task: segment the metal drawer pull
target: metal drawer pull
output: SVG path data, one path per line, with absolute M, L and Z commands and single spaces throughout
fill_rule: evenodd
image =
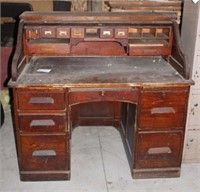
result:
M 30 124 L 30 127 L 45 126 L 55 126 L 55 122 L 51 119 L 44 119 L 46 120 L 42 119 L 44 120 L 32 120 Z
M 76 36 L 81 36 L 83 34 L 79 31 L 75 31 L 74 34 Z
M 67 31 L 59 31 L 59 35 L 62 36 L 66 36 L 67 35 Z
M 175 109 L 172 107 L 158 107 L 156 108 L 152 108 L 151 110 L 151 114 L 156 114 L 171 113 L 175 113 Z
M 125 32 L 124 31 L 120 31 L 116 33 L 118 34 L 116 35 L 121 36 L 125 36 Z
M 38 156 L 39 157 L 42 156 L 40 157 L 45 156 L 56 156 L 56 152 L 53 150 L 35 150 L 34 152 L 33 150 L 32 156 L 36 156 L 34 157 Z
M 45 31 L 44 34 L 47 35 L 52 35 L 52 31 Z
M 29 104 L 53 104 L 54 103 L 54 99 L 50 97 L 32 97 L 31 99 L 30 97 Z
M 103 35 L 111 35 L 111 31 L 103 31 Z
M 158 148 L 151 148 L 148 150 L 148 154 L 150 155 L 157 154 L 171 154 L 172 152 L 170 148 L 168 147 L 162 147 Z

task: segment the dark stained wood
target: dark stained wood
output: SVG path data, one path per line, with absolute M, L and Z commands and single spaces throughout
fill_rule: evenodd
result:
M 20 17 L 21 20 L 31 21 L 35 21 L 39 22 L 44 23 L 44 20 L 47 23 L 57 22 L 62 23 L 77 23 L 75 22 L 82 23 L 111 23 L 120 22 L 125 23 L 136 22 L 154 22 L 159 21 L 157 22 L 165 21 L 169 21 L 172 19 L 169 15 L 165 14 L 151 13 L 124 13 L 120 14 L 116 13 L 112 13 L 104 12 L 100 13 L 92 12 L 80 12 L 76 13 L 72 12 L 73 13 L 61 12 L 63 11 L 58 12 L 54 11 L 56 12 L 24 12 Z
M 36 133 L 39 132 L 50 132 L 54 131 L 57 132 L 62 131 L 60 132 L 65 131 L 65 118 L 66 120 L 65 114 L 57 114 L 51 115 L 47 114 L 47 115 L 42 114 L 32 115 L 27 115 L 20 114 L 19 117 L 19 123 L 20 127 L 19 127 L 21 131 L 32 132 Z
M 182 132 L 176 132 L 141 132 L 138 136 L 138 144 L 137 159 L 135 164 L 135 168 L 151 168 L 176 167 L 180 165 L 181 155 L 182 155 L 181 151 L 182 145 L 183 136 Z
M 192 83 L 192 81 L 185 80 L 173 67 L 170 66 L 166 60 L 159 56 L 151 57 L 79 57 L 36 57 L 34 56 L 26 66 L 25 70 L 18 79 L 17 82 L 11 82 L 11 84 L 19 86 L 27 85 L 30 83 L 39 86 L 43 86 L 53 84 L 58 84 L 62 86 L 80 87 L 84 86 L 91 87 L 99 86 L 100 87 L 110 87 L 110 83 L 112 83 L 112 86 L 123 87 L 127 87 L 138 86 L 141 84 L 145 85 L 154 83 L 155 84 L 165 84 L 174 85 L 174 82 L 181 84 L 185 84 Z M 46 73 L 41 71 L 41 69 L 46 69 L 51 71 Z
M 188 95 L 188 91 L 184 89 L 182 90 L 177 90 L 171 91 L 167 90 L 157 91 L 154 90 L 153 92 L 149 91 L 146 91 L 142 92 L 142 96 L 141 105 L 142 106 L 139 125 L 141 129 L 145 129 L 143 128 L 150 129 L 155 128 L 159 129 L 180 128 L 184 126 L 185 122 L 186 109 L 185 104 L 187 101 Z
M 68 146 L 66 146 L 66 136 L 64 135 L 55 135 L 57 136 L 51 135 L 35 135 L 29 136 L 23 135 L 21 136 L 22 154 L 23 154 L 22 159 L 23 170 L 26 171 L 31 171 L 36 170 L 34 171 L 51 170 L 65 170 L 68 168 L 69 164 L 67 158 Z
M 190 67 L 182 51 L 179 36 L 178 27 L 171 20 L 171 16 L 155 13 L 74 13 L 54 12 L 50 13 L 26 12 L 21 15 L 21 19 L 18 36 L 18 43 L 12 65 L 12 78 L 8 85 L 13 89 L 13 100 L 18 160 L 21 180 L 26 181 L 61 180 L 69 180 L 71 175 L 70 162 L 71 157 L 70 143 L 73 136 L 72 132 L 75 127 L 81 125 L 111 125 L 120 130 L 133 178 L 174 177 L 180 176 L 180 172 L 184 138 L 189 90 L 193 82 L 189 76 Z
M 111 0 L 105 2 L 112 12 L 138 12 L 147 12 L 164 13 L 169 15 L 172 19 L 177 21 L 179 24 L 182 12 L 182 7 L 183 3 L 181 0 L 159 1 L 155 0 L 147 1 L 143 0 L 139 1 L 123 1 L 117 0 L 119 1 Z

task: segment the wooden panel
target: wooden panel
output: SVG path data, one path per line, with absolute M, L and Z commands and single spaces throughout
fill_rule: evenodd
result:
M 139 133 L 138 138 L 138 145 L 137 154 L 136 167 L 139 168 L 152 168 L 171 167 L 175 167 L 180 166 L 181 161 L 180 163 L 182 152 L 182 147 L 183 133 L 181 132 L 155 132 L 151 133 L 145 132 L 147 133 Z
M 27 54 L 34 55 L 42 55 L 49 54 L 58 55 L 62 55 L 66 54 L 65 55 L 70 53 L 70 46 L 67 42 L 65 43 L 63 42 L 59 43 L 57 42 L 53 43 L 49 42 L 47 43 L 43 43 L 37 42 L 39 43 L 28 43 L 26 46 L 26 50 Z
M 139 124 L 141 129 L 144 128 L 159 128 L 157 129 L 170 128 L 183 127 L 185 122 L 185 114 L 187 107 L 187 102 L 188 92 L 183 90 L 184 91 L 171 91 L 164 90 L 162 91 L 143 92 L 142 95 L 141 115 Z
M 65 109 L 65 96 L 64 92 L 58 92 L 58 90 L 34 90 L 36 91 L 30 90 L 26 90 L 28 91 L 20 91 L 17 93 L 18 101 L 18 107 L 19 109 L 30 110 L 30 109 L 33 110 L 43 109 L 47 110 L 54 109 Z
M 66 136 L 64 135 L 57 136 L 51 135 L 44 136 L 38 135 L 34 135 L 36 136 L 21 136 L 20 141 L 21 139 L 22 160 L 22 170 L 66 170 L 68 167 L 68 163 L 67 154 L 68 148 L 66 144 Z
M 147 12 L 155 12 L 165 14 L 169 16 L 173 19 L 177 21 L 177 23 L 180 23 L 181 14 L 182 10 L 182 1 L 180 0 L 161 1 L 154 0 L 150 1 L 144 1 L 146 0 L 140 1 L 121 1 L 111 0 L 106 2 L 107 6 L 109 6 L 112 12 L 130 12 L 134 13 Z
M 95 126 L 93 125 L 101 126 L 99 125 L 108 126 L 112 126 L 119 127 L 120 109 L 121 104 L 118 102 L 90 102 L 88 103 L 84 103 L 72 106 L 71 115 L 72 125 L 73 127 L 80 126 L 88 126 L 90 125 Z
M 38 114 L 36 115 L 19 115 L 19 126 L 21 131 L 34 132 L 45 132 L 60 131 L 64 131 L 65 129 L 65 115 L 53 114 L 55 115 L 48 115 Z
M 149 56 L 164 55 L 170 55 L 171 53 L 171 48 L 169 47 L 163 47 L 163 46 L 159 44 L 160 45 L 155 45 L 151 44 L 145 45 L 140 44 L 139 48 L 137 45 L 137 47 L 131 44 L 129 46 L 129 55 L 134 56 L 141 56 L 141 55 L 145 56 Z
M 82 55 L 103 56 L 127 56 L 127 54 L 123 46 L 116 42 L 100 42 L 97 41 L 93 42 L 81 42 L 76 45 L 71 47 L 71 55 L 76 55 L 80 56 Z

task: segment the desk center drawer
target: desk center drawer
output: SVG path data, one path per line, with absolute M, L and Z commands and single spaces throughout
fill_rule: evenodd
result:
M 137 89 L 98 89 L 94 89 L 90 88 L 92 89 L 71 89 L 69 92 L 69 104 L 72 105 L 80 103 L 88 102 L 103 101 L 110 101 L 129 102 L 133 103 L 137 102 L 138 95 L 137 93 Z

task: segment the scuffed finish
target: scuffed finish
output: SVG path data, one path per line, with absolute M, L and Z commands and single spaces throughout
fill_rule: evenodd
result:
M 33 57 L 26 67 L 24 71 L 21 75 L 16 82 L 18 86 L 23 85 L 33 84 L 38 85 L 60 84 L 62 86 L 85 86 L 86 84 L 91 85 L 99 84 L 99 86 L 111 84 L 120 84 L 126 86 L 131 86 L 135 85 L 153 83 L 158 84 L 167 83 L 171 84 L 178 83 L 186 83 L 187 81 L 175 70 L 161 57 L 134 58 L 134 61 L 131 58 L 123 57 L 59 57 Z

